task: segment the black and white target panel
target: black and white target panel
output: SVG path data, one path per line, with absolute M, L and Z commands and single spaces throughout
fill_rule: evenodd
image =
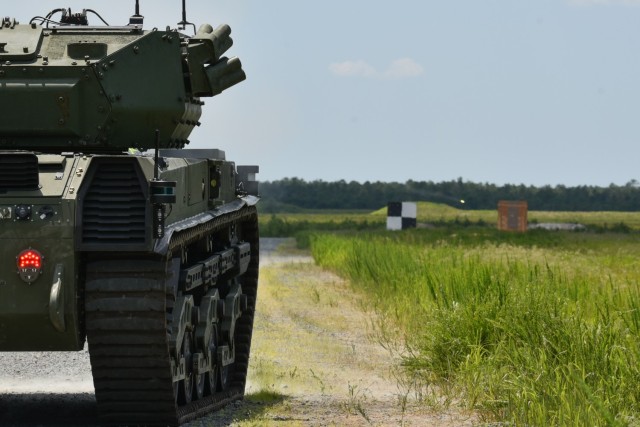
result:
M 387 210 L 388 211 L 387 220 L 387 230 L 401 230 L 416 227 L 417 209 L 416 203 L 412 202 L 389 202 Z

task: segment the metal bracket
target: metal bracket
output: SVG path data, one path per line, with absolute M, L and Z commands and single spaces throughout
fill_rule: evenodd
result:
M 195 330 L 195 338 L 198 345 L 205 352 L 201 362 L 201 367 L 205 372 L 209 370 L 215 365 L 216 359 L 216 354 L 212 354 L 210 349 L 211 345 L 212 336 L 218 320 L 218 314 L 217 310 L 220 299 L 219 294 L 217 289 L 212 289 L 202 300 L 199 309 L 199 320 Z
M 217 355 L 220 366 L 224 367 L 234 363 L 235 359 L 235 349 L 230 349 L 229 345 L 219 346 L 217 350 Z
M 193 296 L 189 295 L 177 297 L 173 310 L 172 325 L 171 335 L 169 339 L 169 345 L 176 358 L 180 357 L 182 343 L 185 331 L 192 328 L 192 312 L 194 307 Z
M 54 271 L 53 282 L 50 293 L 49 310 L 49 315 L 52 325 L 60 332 L 65 332 L 66 328 L 64 317 L 65 312 L 64 301 L 64 289 L 62 281 L 64 270 L 64 266 L 61 264 L 57 264 Z
M 232 286 L 224 300 L 222 307 L 222 317 L 221 332 L 224 343 L 232 343 L 235 332 L 236 321 L 242 316 L 242 290 L 240 284 L 236 283 L 232 285 Z

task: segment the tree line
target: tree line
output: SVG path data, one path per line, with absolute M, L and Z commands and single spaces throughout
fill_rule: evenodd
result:
M 565 211 L 640 211 L 640 183 L 633 179 L 624 185 L 611 184 L 607 187 L 587 186 L 568 187 L 563 185 L 538 187 L 512 184 L 500 185 L 469 182 L 462 179 L 440 182 L 410 180 L 404 183 L 392 182 L 347 182 L 343 180 L 330 182 L 320 180 L 308 181 L 298 178 L 287 178 L 280 180 L 260 183 L 260 190 L 265 210 L 326 209 L 361 209 L 374 210 L 385 206 L 390 201 L 428 201 L 442 203 L 462 209 L 495 209 L 499 200 L 526 200 L 530 210 Z

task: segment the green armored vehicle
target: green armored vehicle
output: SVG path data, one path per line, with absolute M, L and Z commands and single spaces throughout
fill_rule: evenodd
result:
M 103 422 L 119 424 L 177 425 L 216 409 L 244 395 L 258 282 L 257 166 L 235 166 L 217 149 L 183 149 L 193 128 L 199 124 L 203 97 L 214 96 L 246 78 L 239 60 L 222 56 L 232 45 L 229 26 L 202 26 L 191 38 L 177 30 L 143 30 L 137 2 L 128 26 L 87 25 L 93 9 L 74 14 L 68 9 L 57 9 L 24 25 L 5 17 L 0 28 L 0 351 L 80 351 L 88 341 L 98 409 Z M 181 30 L 185 28 L 184 8 Z

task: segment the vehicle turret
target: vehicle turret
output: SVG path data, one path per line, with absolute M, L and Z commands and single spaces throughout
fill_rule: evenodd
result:
M 44 18 L 36 17 L 27 24 L 20 24 L 14 19 L 5 18 L 0 28 L 0 105 L 4 106 L 0 119 L 0 149 L 18 149 L 44 152 L 81 151 L 87 153 L 116 153 L 132 148 L 145 149 L 156 148 L 155 129 L 159 129 L 159 148 L 184 148 L 192 129 L 199 124 L 203 102 L 198 98 L 214 96 L 246 78 L 239 59 L 222 56 L 233 45 L 230 26 L 222 25 L 215 29 L 209 24 L 202 25 L 192 38 L 172 28 L 145 30 L 136 23 L 120 27 L 87 25 L 87 14 L 91 9 L 76 14 L 64 9 L 56 9 Z M 62 14 L 61 23 L 51 21 L 56 11 Z M 132 18 L 131 22 L 142 22 Z

